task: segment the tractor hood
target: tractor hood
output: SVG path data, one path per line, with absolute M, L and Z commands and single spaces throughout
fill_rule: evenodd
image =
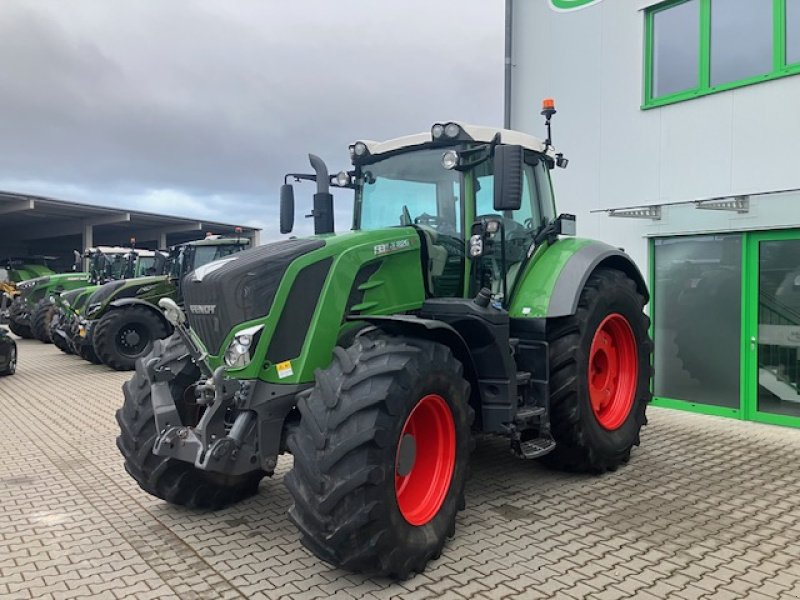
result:
M 325 240 L 317 238 L 296 240 L 287 240 L 264 245 L 231 255 L 203 266 L 189 273 L 183 280 L 182 289 L 185 308 L 191 325 L 210 352 L 216 353 L 229 331 L 237 324 L 262 317 L 269 313 L 279 285 L 287 268 L 296 258 L 325 246 Z
M 171 287 L 169 275 L 149 276 L 123 280 L 112 281 L 100 286 L 89 297 L 86 302 L 86 317 L 93 318 L 107 304 L 112 301 L 125 298 L 132 298 L 147 299 L 151 295 L 164 295 L 166 288 Z
M 34 300 L 38 301 L 45 296 L 46 288 L 50 290 L 59 291 L 63 289 L 72 289 L 89 280 L 89 273 L 79 272 L 70 272 L 72 273 L 55 274 L 27 280 L 17 284 L 17 289 L 20 293 L 20 299 L 23 301 Z

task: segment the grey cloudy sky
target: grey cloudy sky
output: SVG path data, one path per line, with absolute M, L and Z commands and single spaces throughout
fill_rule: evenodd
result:
M 389 2 L 358 0 L 71 0 L 1 0 L 0 17 L 0 189 L 50 195 L 61 198 L 261 226 L 266 240 L 277 236 L 277 192 L 285 171 L 307 170 L 307 152 L 322 155 L 333 172 L 347 166 L 347 144 L 357 138 L 384 139 L 428 129 L 435 120 L 454 119 L 493 125 L 502 124 L 503 0 L 408 0 Z M 296 190 L 298 213 L 310 206 L 312 189 L 307 183 Z M 348 228 L 349 197 L 339 198 L 337 229 Z M 300 217 L 300 233 L 308 230 Z

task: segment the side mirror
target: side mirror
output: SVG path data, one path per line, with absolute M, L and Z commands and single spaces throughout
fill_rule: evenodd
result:
M 576 236 L 576 218 L 574 214 L 563 213 L 556 219 L 557 230 L 557 234 L 568 236 Z
M 523 173 L 523 147 L 518 145 L 499 145 L 495 148 L 494 161 L 494 188 L 493 209 L 498 212 L 517 210 L 521 207 L 523 185 L 522 181 Z
M 291 232 L 293 228 L 295 208 L 294 203 L 293 185 L 289 184 L 283 184 L 280 190 L 280 234 L 287 234 Z

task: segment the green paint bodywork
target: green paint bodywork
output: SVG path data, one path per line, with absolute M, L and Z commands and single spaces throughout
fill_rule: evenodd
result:
M 563 238 L 551 245 L 546 243 L 539 247 L 529 262 L 515 288 L 509 306 L 509 314 L 510 318 L 541 317 L 546 317 L 553 289 L 563 268 L 569 260 L 577 251 L 593 242 L 593 240 L 580 238 Z
M 90 314 L 88 311 L 89 305 L 87 305 L 85 313 L 86 317 L 95 320 L 100 318 L 112 308 L 111 304 L 120 298 L 140 300 L 152 304 L 155 308 L 159 299 L 166 297 L 177 300 L 178 290 L 176 281 L 167 275 L 159 275 L 134 278 L 122 281 L 113 281 L 97 287 L 97 289 L 106 286 L 114 286 L 114 292 L 107 296 Z
M 351 307 L 350 315 L 389 315 L 418 310 L 426 298 L 423 280 L 420 240 L 416 230 L 409 226 L 324 236 L 325 246 L 302 256 L 292 262 L 278 287 L 270 312 L 266 317 L 238 324 L 227 336 L 221 347 L 209 359 L 213 369 L 223 364 L 223 353 L 237 331 L 260 324 L 264 325 L 250 365 L 240 369 L 229 369 L 230 376 L 242 379 L 262 379 L 269 382 L 290 384 L 314 381 L 314 369 L 326 367 L 330 362 L 333 349 L 341 333 L 352 324 L 345 321 L 345 311 L 356 274 L 364 266 L 380 260 L 381 266 L 359 289 L 364 293 L 361 302 Z M 282 360 L 291 361 L 292 376 L 279 377 L 275 364 L 265 362 L 268 347 L 293 283 L 300 271 L 305 267 L 330 257 L 332 263 L 320 295 L 320 300 L 307 327 L 307 334 L 300 356 L 285 356 Z M 396 242 L 403 244 L 408 240 L 408 245 L 380 254 L 387 243 Z
M 9 271 L 10 281 L 17 283 L 31 279 L 45 276 L 54 275 L 55 271 L 44 265 L 34 264 L 24 264 L 24 265 L 10 269 Z
M 557 9 L 563 11 L 574 10 L 602 1 L 600 0 L 550 0 L 552 6 Z
M 375 261 L 381 261 L 381 266 L 359 289 L 364 292 L 363 300 L 350 309 L 350 315 L 390 315 L 410 312 L 420 309 L 425 299 L 420 241 L 417 231 L 410 227 L 398 227 L 381 230 L 352 232 L 347 234 L 324 236 L 326 246 L 299 257 L 290 265 L 277 290 L 270 313 L 265 317 L 237 324 L 218 349 L 209 349 L 209 360 L 213 369 L 224 364 L 224 353 L 238 331 L 259 325 L 264 325 L 250 361 L 245 368 L 227 369 L 230 376 L 241 379 L 260 379 L 273 383 L 306 383 L 314 381 L 314 370 L 328 366 L 338 337 L 355 322 L 345 320 L 345 311 L 354 279 L 361 268 Z M 292 374 L 281 378 L 276 365 L 266 361 L 267 350 L 295 279 L 302 268 L 331 257 L 333 261 L 320 295 L 320 301 L 308 326 L 301 355 L 281 357 L 281 361 L 290 361 Z M 515 288 L 509 309 L 511 318 L 546 317 L 551 294 L 561 272 L 568 261 L 577 251 L 594 242 L 588 239 L 564 238 L 551 245 L 544 244 L 536 251 Z M 399 240 L 409 240 L 408 247 L 382 255 L 375 255 L 375 247 Z
M 21 282 L 27 286 L 19 288 L 21 292 L 20 301 L 31 307 L 37 302 L 53 294 L 76 289 L 86 286 L 90 279 L 90 274 L 85 272 L 70 272 L 72 273 L 55 274 Z

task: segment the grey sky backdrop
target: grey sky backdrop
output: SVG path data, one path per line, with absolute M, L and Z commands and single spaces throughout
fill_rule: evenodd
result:
M 263 239 L 277 238 L 277 192 L 285 171 L 308 170 L 307 152 L 321 155 L 333 173 L 348 165 L 347 144 L 358 138 L 384 139 L 425 130 L 436 120 L 453 119 L 500 126 L 502 122 L 503 0 L 407 0 L 391 2 L 360 0 L 1 0 L 0 15 L 0 189 L 264 227 Z M 297 187 L 298 234 L 308 232 L 310 223 L 301 216 L 311 203 L 311 184 Z M 338 198 L 336 230 L 349 229 L 350 194 Z

